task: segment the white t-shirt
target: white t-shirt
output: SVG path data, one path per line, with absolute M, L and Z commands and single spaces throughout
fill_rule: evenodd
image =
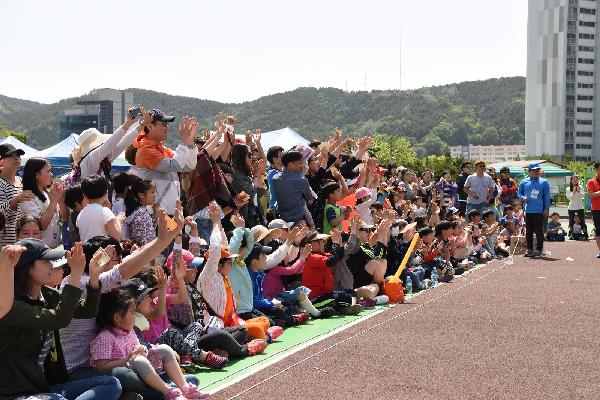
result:
M 583 205 L 583 191 L 581 188 L 579 191 L 575 191 L 571 192 L 570 188 L 568 186 L 566 189 L 566 195 L 569 200 L 568 210 L 580 210 L 584 208 Z
M 34 195 L 33 199 L 23 202 L 20 206 L 22 214 L 27 214 L 39 219 L 46 210 L 50 204 L 49 198 L 47 196 L 45 202 L 41 201 L 38 197 Z M 58 213 L 56 210 L 51 220 L 46 229 L 42 231 L 42 235 L 41 239 L 49 248 L 54 248 L 58 245 L 60 240 L 58 223 L 59 217 Z
M 80 240 L 84 242 L 93 237 L 101 235 L 108 235 L 105 225 L 115 217 L 114 213 L 109 209 L 98 204 L 88 204 L 80 213 L 77 219 L 76 225 L 80 234 Z

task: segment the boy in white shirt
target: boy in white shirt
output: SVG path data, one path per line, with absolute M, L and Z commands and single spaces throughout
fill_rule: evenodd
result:
M 81 241 L 84 242 L 93 237 L 102 235 L 112 237 L 119 241 L 121 237 L 121 225 L 125 214 L 121 213 L 117 218 L 111 210 L 111 209 L 104 206 L 108 203 L 108 182 L 106 178 L 97 175 L 93 175 L 82 180 L 81 185 L 84 197 L 84 202 L 85 206 L 77 218 L 76 225 L 79 231 Z

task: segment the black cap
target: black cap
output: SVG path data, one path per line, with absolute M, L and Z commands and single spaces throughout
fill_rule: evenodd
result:
M 15 244 L 23 246 L 28 250 L 22 253 L 15 267 L 16 268 L 27 266 L 37 260 L 42 260 L 55 261 L 60 259 L 65 256 L 65 250 L 52 249 L 47 246 L 44 242 L 38 239 L 34 239 L 33 238 L 20 240 Z
M 20 155 L 21 156 L 25 154 L 25 153 L 22 149 L 18 149 L 13 145 L 9 143 L 2 143 L 4 144 L 0 144 L 0 158 L 3 158 L 11 154 L 16 153 Z
M 286 166 L 291 162 L 295 162 L 301 160 L 303 156 L 301 152 L 293 150 L 291 150 L 286 152 L 282 155 L 281 160 L 283 165 Z
M 253 247 L 250 253 L 246 258 L 245 260 L 246 264 L 248 264 L 254 259 L 258 258 L 261 253 L 266 254 L 270 254 L 273 250 L 271 247 L 262 245 L 263 244 L 256 243 Z
M 145 297 L 158 289 L 159 288 L 152 288 L 145 284 L 141 279 L 137 278 L 133 278 L 123 282 L 120 286 L 121 288 L 129 290 L 135 295 L 136 299 L 136 303 L 140 303 Z
M 153 121 L 173 122 L 175 120 L 175 116 L 173 116 L 165 115 L 164 112 L 158 109 L 152 109 L 149 113 L 149 115 L 153 117 Z

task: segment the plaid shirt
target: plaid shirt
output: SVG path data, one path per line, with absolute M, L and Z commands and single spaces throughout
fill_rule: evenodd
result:
M 96 368 L 96 361 L 101 360 L 117 360 L 127 358 L 129 357 L 136 346 L 140 345 L 139 340 L 134 330 L 127 332 L 117 329 L 107 329 L 100 332 L 96 338 L 91 342 L 90 347 L 91 358 L 90 363 L 92 367 Z

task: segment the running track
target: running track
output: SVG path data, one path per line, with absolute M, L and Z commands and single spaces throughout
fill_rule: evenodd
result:
M 394 399 L 600 399 L 598 384 L 600 380 L 600 346 L 597 302 L 600 283 L 600 260 L 595 258 L 595 243 L 567 242 L 546 244 L 546 249 L 552 253 L 545 258 L 533 260 L 515 256 L 513 265 L 497 260 L 453 283 L 441 286 L 414 298 L 411 304 L 399 305 L 292 355 L 213 395 L 214 399 Z M 574 261 L 564 260 L 570 256 Z

